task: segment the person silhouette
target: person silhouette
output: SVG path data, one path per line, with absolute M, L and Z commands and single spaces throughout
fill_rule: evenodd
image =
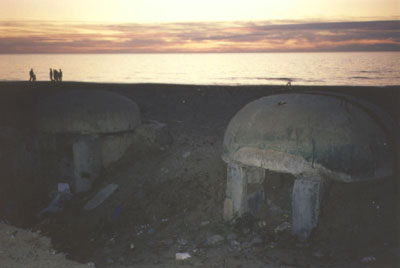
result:
M 32 67 L 29 73 L 30 76 L 29 81 L 30 82 L 32 82 L 36 80 L 36 77 L 33 71 L 33 69 Z
M 62 82 L 62 76 L 63 74 L 61 69 L 59 69 L 59 81 Z
M 54 81 L 53 76 L 53 71 L 50 67 L 50 72 L 49 73 L 50 77 L 50 81 Z
M 56 83 L 59 79 L 59 74 L 57 70 L 55 69 L 53 69 L 54 80 Z

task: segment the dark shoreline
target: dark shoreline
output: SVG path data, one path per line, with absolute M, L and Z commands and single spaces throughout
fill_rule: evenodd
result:
M 293 86 L 289 89 L 287 86 L 265 85 L 240 85 L 236 86 L 214 85 L 160 84 L 147 83 L 135 84 L 109 83 L 71 82 L 54 83 L 50 82 L 36 82 L 32 83 L 23 81 L 7 82 L 3 80 L 0 84 L 0 125 L 6 122 L 14 126 L 24 111 L 30 114 L 31 105 L 35 99 L 43 95 L 52 94 L 59 91 L 76 89 L 87 90 L 107 90 L 114 91 L 134 99 L 138 102 L 141 98 L 145 103 L 151 99 L 162 105 L 159 99 L 161 95 L 165 102 L 175 101 L 180 98 L 195 98 L 199 95 L 207 98 L 219 98 L 224 102 L 228 102 L 236 103 L 240 108 L 250 101 L 269 94 L 303 92 L 314 92 L 346 94 L 358 98 L 366 100 L 379 106 L 394 117 L 395 121 L 400 122 L 400 86 L 373 87 L 367 86 Z M 166 109 L 169 105 L 166 103 Z

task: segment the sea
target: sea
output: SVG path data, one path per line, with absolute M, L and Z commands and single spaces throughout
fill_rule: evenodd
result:
M 381 86 L 400 85 L 400 52 L 333 52 L 329 53 L 213 53 L 133 54 L 0 54 L 0 81 L 27 81 L 29 77 L 29 72 L 32 67 L 39 81 L 49 81 L 49 69 L 62 69 L 64 81 L 74 81 L 112 83 L 158 83 L 181 84 L 218 85 L 284 85 L 289 81 L 294 85 L 322 85 Z

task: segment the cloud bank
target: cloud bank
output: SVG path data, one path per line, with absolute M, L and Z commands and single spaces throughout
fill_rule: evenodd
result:
M 309 23 L 289 22 L 274 23 L 269 21 L 259 22 L 230 22 L 143 24 L 96 24 L 33 22 L 0 22 L 0 53 L 147 53 L 210 52 L 304 52 L 347 51 L 400 51 L 400 19 L 390 21 L 344 22 Z

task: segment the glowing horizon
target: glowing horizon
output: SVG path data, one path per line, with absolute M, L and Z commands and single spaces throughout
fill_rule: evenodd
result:
M 108 53 L 203 52 L 269 52 L 314 51 L 353 51 L 400 50 L 400 2 L 396 0 L 353 0 L 350 5 L 347 0 L 283 0 L 279 1 L 251 0 L 204 0 L 200 1 L 194 0 L 84 0 L 71 0 L 64 2 L 49 0 L 2 0 L 2 9 L 0 9 L 0 53 Z

